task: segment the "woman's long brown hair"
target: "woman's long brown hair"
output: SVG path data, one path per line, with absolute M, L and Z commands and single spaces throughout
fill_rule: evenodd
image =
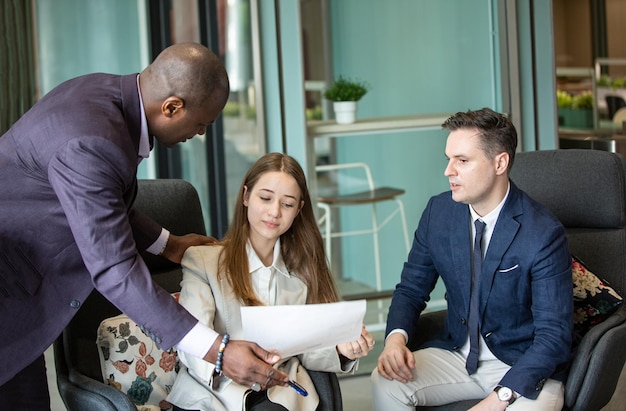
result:
M 264 305 L 253 290 L 246 251 L 246 244 L 249 237 L 249 226 L 247 210 L 243 203 L 244 187 L 248 186 L 248 194 L 252 190 L 264 173 L 277 171 L 287 173 L 295 179 L 301 191 L 304 204 L 288 230 L 281 235 L 281 248 L 283 259 L 289 271 L 303 281 L 308 288 L 307 303 L 325 303 L 338 301 L 339 297 L 329 268 L 321 235 L 317 225 L 304 173 L 298 162 L 290 156 L 280 153 L 270 153 L 260 158 L 248 171 L 241 185 L 235 205 L 233 220 L 221 243 L 224 247 L 220 256 L 219 271 L 225 275 L 232 286 L 237 297 L 246 305 Z

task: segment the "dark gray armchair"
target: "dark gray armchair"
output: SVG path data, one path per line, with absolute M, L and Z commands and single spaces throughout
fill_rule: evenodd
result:
M 137 411 L 136 407 L 124 393 L 109 385 L 103 383 L 96 343 L 96 334 L 98 326 L 103 319 L 119 315 L 120 311 L 94 290 L 54 345 L 58 389 L 68 411 Z M 192 233 L 206 234 L 198 193 L 192 185 L 182 180 L 162 180 L 140 180 L 138 194 L 134 206 L 177 235 Z M 317 372 L 309 372 L 320 397 L 320 411 L 342 411 L 342 403 L 340 387 L 335 373 Z M 142 255 L 156 282 L 169 292 L 179 291 L 182 274 L 179 265 L 172 263 L 164 258 L 146 253 Z
M 511 175 L 512 180 L 532 197 L 549 208 L 565 226 L 571 252 L 586 263 L 587 267 L 599 277 L 607 281 L 623 296 L 626 289 L 626 184 L 625 179 L 626 161 L 621 155 L 603 151 L 574 149 L 526 152 L 517 154 Z M 577 347 L 565 387 L 565 411 L 598 411 L 611 400 L 626 360 L 626 311 L 623 306 L 606 320 L 592 328 L 583 338 Z M 419 322 L 421 340 L 412 342 L 414 349 L 440 329 L 445 315 L 445 311 L 422 315 Z M 466 410 L 478 401 L 466 401 L 437 407 L 416 407 L 419 411 L 433 410 Z

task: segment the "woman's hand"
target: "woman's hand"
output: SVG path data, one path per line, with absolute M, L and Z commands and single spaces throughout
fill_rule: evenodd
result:
M 375 340 L 373 336 L 367 331 L 363 324 L 361 336 L 358 340 L 340 344 L 336 346 L 337 351 L 345 357 L 349 359 L 353 360 L 364 357 L 371 351 L 375 344 Z

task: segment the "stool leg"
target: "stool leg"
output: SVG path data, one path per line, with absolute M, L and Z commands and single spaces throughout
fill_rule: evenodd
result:
M 331 267 L 332 263 L 332 254 L 331 231 L 331 207 L 324 203 L 318 203 L 318 207 L 322 208 L 325 214 L 320 218 L 320 222 L 323 221 L 324 225 L 324 236 L 326 252 L 326 256 Z
M 380 257 L 379 234 L 380 229 L 378 225 L 377 212 L 376 204 L 374 202 L 372 205 L 372 229 L 374 248 L 375 269 L 376 283 L 376 288 L 377 292 L 382 290 L 382 278 Z M 378 320 L 379 324 L 384 323 L 383 306 L 383 301 L 380 299 L 377 300 L 378 316 Z
M 410 252 L 410 244 L 405 213 L 403 203 L 400 199 L 396 199 L 400 212 L 402 226 L 407 254 Z
M 377 218 L 377 212 L 376 205 L 374 202 L 372 205 L 372 229 L 374 249 L 375 268 L 376 288 L 377 292 L 382 290 L 382 284 L 381 271 L 380 260 L 379 239 L 378 234 L 379 230 Z

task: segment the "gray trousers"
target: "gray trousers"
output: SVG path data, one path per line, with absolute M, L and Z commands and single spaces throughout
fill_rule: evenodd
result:
M 428 348 L 413 352 L 415 363 L 412 382 L 404 383 L 397 381 L 390 381 L 379 375 L 376 369 L 372 372 L 371 379 L 374 411 L 413 411 L 416 406 L 431 405 L 441 405 L 468 399 L 482 399 L 490 394 L 510 367 L 499 360 L 481 361 L 477 372 L 469 377 L 465 368 L 465 357 L 459 353 L 436 348 Z M 562 409 L 564 398 L 564 388 L 562 382 L 548 379 L 536 400 L 520 397 L 506 409 L 512 411 L 558 411 Z

